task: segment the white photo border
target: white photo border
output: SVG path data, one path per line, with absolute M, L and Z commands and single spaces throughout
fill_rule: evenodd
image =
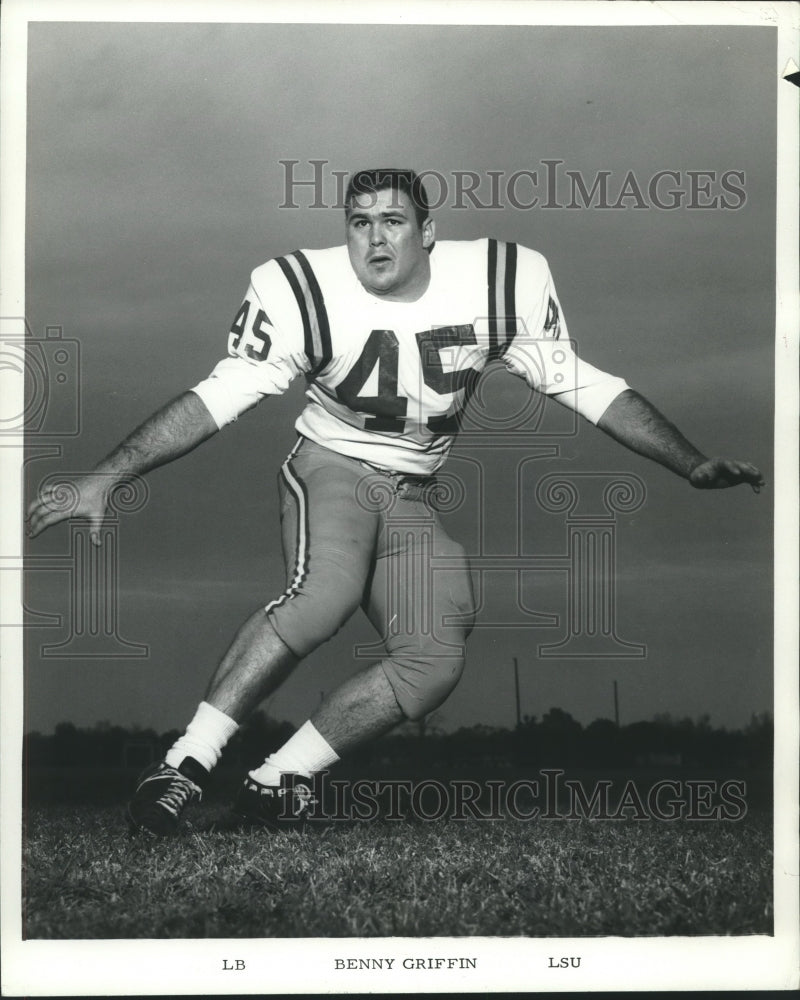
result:
M 6 0 L 2 10 L 2 299 L 0 315 L 24 316 L 26 77 L 27 25 L 32 21 L 278 22 L 426 24 L 771 25 L 777 27 L 776 104 L 778 123 L 776 389 L 775 536 L 777 540 L 775 579 L 775 931 L 773 937 L 634 939 L 379 939 L 347 940 L 22 941 L 20 911 L 22 692 L 22 631 L 2 629 L 2 982 L 4 995 L 143 995 L 386 992 L 502 992 L 699 989 L 789 989 L 798 987 L 798 836 L 797 571 L 798 337 L 798 88 L 781 78 L 790 60 L 798 58 L 798 10 L 792 3 L 532 3 L 408 2 L 401 4 L 341 3 L 187 2 L 46 2 Z M 476 970 L 399 973 L 366 983 L 358 973 L 334 972 L 334 958 L 357 952 L 360 957 L 403 956 L 477 956 Z M 0 448 L 4 496 L 0 545 L 4 554 L 22 554 L 22 445 Z M 582 967 L 556 983 L 545 969 L 548 955 L 582 955 Z M 2 603 L 21 603 L 21 574 L 3 574 Z M 247 969 L 236 977 L 235 990 L 220 965 L 224 957 L 245 959 Z

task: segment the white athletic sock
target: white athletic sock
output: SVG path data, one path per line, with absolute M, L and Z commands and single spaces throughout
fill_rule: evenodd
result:
M 340 758 L 309 720 L 276 752 L 269 756 L 259 768 L 250 772 L 250 777 L 264 785 L 279 785 L 281 773 L 297 773 L 307 777 L 336 763 Z
M 238 724 L 227 715 L 206 702 L 201 702 L 194 717 L 188 726 L 185 734 L 177 740 L 165 757 L 166 763 L 177 769 L 187 756 L 192 757 L 210 772 L 220 757 L 223 748 L 238 729 Z

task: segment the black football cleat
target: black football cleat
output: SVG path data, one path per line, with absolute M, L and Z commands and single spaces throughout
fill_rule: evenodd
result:
M 286 773 L 281 775 L 280 785 L 266 787 L 247 775 L 233 807 L 233 812 L 240 820 L 265 827 L 273 831 L 301 829 L 305 824 L 309 815 L 309 811 L 316 803 L 312 789 L 312 779 L 302 775 Z
M 188 756 L 177 769 L 162 761 L 149 767 L 141 774 L 135 794 L 126 810 L 131 832 L 143 831 L 156 836 L 167 836 L 175 833 L 179 825 L 183 811 L 189 804 L 200 801 L 202 797 L 201 783 L 208 777 L 208 772 L 198 763 Z

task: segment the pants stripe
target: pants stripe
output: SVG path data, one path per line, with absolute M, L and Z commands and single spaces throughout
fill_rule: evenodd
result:
M 292 458 L 303 441 L 299 441 L 282 467 L 280 475 L 286 487 L 294 498 L 297 509 L 297 522 L 294 569 L 291 582 L 283 594 L 268 604 L 265 609 L 267 613 L 294 597 L 299 591 L 307 577 L 309 565 L 309 542 L 308 499 L 305 486 L 292 467 Z

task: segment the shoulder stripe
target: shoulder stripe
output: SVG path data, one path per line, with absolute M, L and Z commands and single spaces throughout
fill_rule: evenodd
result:
M 288 258 L 277 258 L 276 260 L 293 292 L 300 312 L 304 331 L 304 346 L 305 352 L 309 359 L 313 359 L 314 353 L 314 347 L 312 338 L 310 321 L 305 298 L 294 271 L 291 266 Z
M 497 253 L 498 244 L 496 240 L 490 238 L 488 242 L 487 274 L 489 349 L 489 356 L 494 357 L 497 353 L 497 324 L 496 301 Z
M 331 335 L 327 311 L 321 289 L 317 279 L 305 255 L 300 251 L 296 251 L 294 255 L 300 265 L 306 284 L 313 308 L 309 310 L 311 315 L 316 320 L 315 344 L 319 338 L 319 350 L 316 356 L 318 361 L 318 368 L 322 367 L 330 361 L 332 356 Z
M 515 293 L 516 281 L 517 246 L 514 242 L 506 244 L 506 266 L 504 282 L 505 288 L 504 294 L 506 346 L 512 341 L 517 331 L 517 318 Z
M 282 258 L 276 259 L 291 288 L 296 300 L 303 324 L 305 352 L 313 366 L 311 375 L 326 364 L 332 356 L 330 329 L 327 313 L 321 289 L 311 267 L 306 258 L 300 251 L 296 251 Z
M 513 339 L 517 331 L 515 288 L 516 274 L 517 248 L 516 244 L 490 239 L 488 249 L 487 272 L 489 322 L 489 338 L 490 356 L 495 357 L 502 353 Z

